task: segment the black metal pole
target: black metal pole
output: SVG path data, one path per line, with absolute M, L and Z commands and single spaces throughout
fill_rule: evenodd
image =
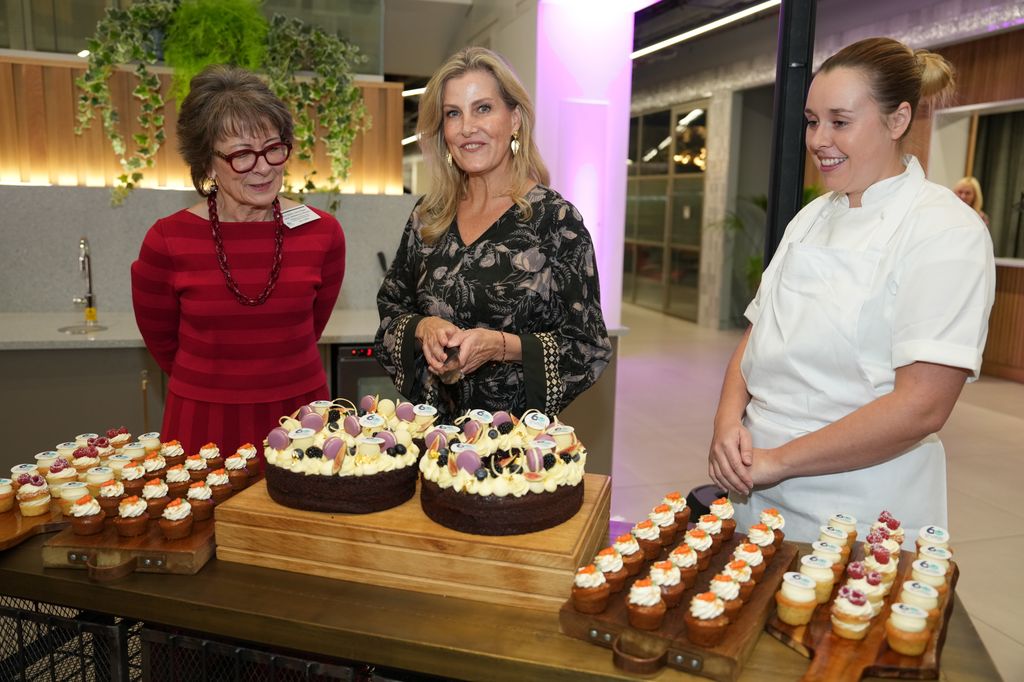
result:
M 816 0 L 782 0 L 780 11 L 776 81 L 773 108 L 773 132 L 771 150 L 771 164 L 764 266 L 768 265 L 782 237 L 788 223 L 802 207 L 805 150 L 804 139 L 804 103 L 812 76 Z

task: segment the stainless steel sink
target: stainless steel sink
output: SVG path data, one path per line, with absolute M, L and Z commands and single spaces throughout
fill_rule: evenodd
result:
M 66 326 L 58 328 L 58 332 L 76 335 L 81 335 L 104 331 L 108 329 L 107 327 L 96 323 L 82 323 L 82 324 Z

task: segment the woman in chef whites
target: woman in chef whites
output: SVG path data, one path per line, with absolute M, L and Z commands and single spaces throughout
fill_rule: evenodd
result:
M 729 490 L 741 529 L 755 523 L 761 510 L 776 506 L 785 517 L 787 538 L 812 542 L 825 518 L 840 510 L 855 515 L 863 532 L 885 508 L 902 521 L 910 545 L 922 525 L 946 525 L 945 454 L 936 434 L 949 416 L 965 382 L 978 377 L 994 293 L 994 266 L 991 239 L 978 214 L 947 189 L 927 181 L 919 161 L 902 150 L 920 101 L 952 95 L 953 69 L 943 57 L 884 38 L 871 38 L 850 45 L 828 59 L 813 80 L 806 102 L 806 144 L 830 192 L 808 205 L 791 222 L 745 315 L 751 323 L 726 370 L 709 456 L 709 474 L 716 483 Z

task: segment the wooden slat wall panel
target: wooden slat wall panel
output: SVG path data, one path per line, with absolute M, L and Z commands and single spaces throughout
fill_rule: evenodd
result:
M 66 185 L 111 186 L 122 171 L 96 118 L 82 136 L 74 135 L 75 111 L 80 93 L 73 83 L 85 67 L 55 59 L 34 59 L 0 55 L 0 145 L 5 151 L 0 157 L 0 181 L 41 182 Z M 402 114 L 401 83 L 359 82 L 359 86 L 372 120 L 372 128 L 358 136 L 353 144 L 351 170 L 342 190 L 347 192 L 370 193 L 400 193 L 402 188 L 402 159 L 401 136 Z M 146 171 L 143 187 L 191 187 L 191 179 L 187 168 L 178 155 L 175 129 L 177 121 L 175 104 L 171 101 L 164 109 L 166 141 L 156 157 L 155 167 Z M 133 72 L 117 71 L 111 81 L 112 98 L 121 116 L 119 125 L 129 149 L 134 149 L 132 135 L 141 131 L 136 120 L 141 105 L 131 94 L 138 81 Z M 331 172 L 323 146 L 318 144 L 313 159 L 317 180 L 324 182 Z M 289 163 L 290 176 L 296 182 L 301 178 L 304 164 L 295 160 Z M 168 96 L 170 76 L 161 74 L 164 95 Z
M 990 318 L 989 333 L 983 360 L 983 373 L 1024 383 L 1024 268 L 1000 266 L 997 269 L 995 301 Z

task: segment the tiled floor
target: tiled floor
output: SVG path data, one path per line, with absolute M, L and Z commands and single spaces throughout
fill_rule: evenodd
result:
M 947 452 L 950 531 L 961 572 L 957 591 L 1005 680 L 1024 680 L 1024 587 L 1020 577 L 1024 560 L 1024 512 L 1019 503 L 1024 474 L 1024 385 L 985 377 L 967 386 L 941 435 Z M 613 518 L 636 522 L 669 490 L 687 491 L 709 481 L 707 474 L 707 449 L 724 369 L 740 337 L 740 331 L 714 331 L 630 305 L 623 305 L 623 324 L 631 331 L 620 340 L 612 508 Z

